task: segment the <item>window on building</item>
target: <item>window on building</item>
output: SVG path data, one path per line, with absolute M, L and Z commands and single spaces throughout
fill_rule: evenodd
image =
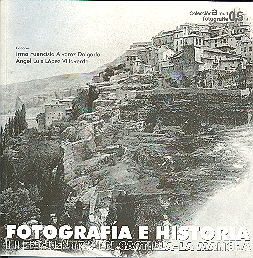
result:
M 244 52 L 246 52 L 247 48 L 245 46 L 244 48 Z
M 252 46 L 250 46 L 249 49 L 249 51 L 252 51 Z
M 225 67 L 225 70 L 228 70 L 228 67 Z

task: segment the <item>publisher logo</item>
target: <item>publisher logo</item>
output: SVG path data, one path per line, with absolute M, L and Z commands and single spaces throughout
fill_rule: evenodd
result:
M 201 16 L 203 21 L 218 22 L 240 22 L 244 20 L 244 14 L 242 11 L 238 10 L 225 11 L 219 11 L 216 9 L 212 9 L 214 10 L 206 11 L 190 11 L 190 15 Z

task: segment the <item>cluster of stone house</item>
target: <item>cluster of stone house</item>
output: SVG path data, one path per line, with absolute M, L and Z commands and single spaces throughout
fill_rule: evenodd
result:
M 68 97 L 70 98 L 60 99 L 53 99 L 50 104 L 45 104 L 45 126 L 47 127 L 51 125 L 53 121 L 61 120 L 62 118 L 66 117 L 71 114 L 72 108 L 72 102 L 75 97 Z
M 84 90 L 84 89 L 88 90 L 87 86 L 81 88 L 79 87 L 67 88 L 56 90 L 42 94 L 34 96 L 31 100 L 31 105 L 41 105 L 43 108 L 43 112 L 37 115 L 36 119 L 39 132 L 48 128 L 54 121 L 58 121 L 71 115 L 73 101 L 80 91 Z
M 58 121 L 71 115 L 73 99 L 75 98 L 74 96 L 70 96 L 70 97 L 59 99 L 52 99 L 47 103 L 44 106 L 44 113 L 40 113 L 37 117 L 38 129 L 40 131 L 42 131 L 48 128 L 54 121 Z
M 183 81 L 187 80 L 198 86 L 205 87 L 219 87 L 223 88 L 236 87 L 236 76 L 233 76 L 234 82 L 230 77 L 237 71 L 242 71 L 250 75 L 252 72 L 253 54 L 252 47 L 252 39 L 250 36 L 250 26 L 242 22 L 230 22 L 226 23 L 213 23 L 204 25 L 194 24 L 186 24 L 178 26 L 175 30 L 163 31 L 153 37 L 151 42 L 140 42 L 132 44 L 126 53 L 124 62 L 126 66 L 132 74 L 139 73 L 154 73 L 162 75 L 167 82 L 176 84 L 182 88 Z
M 136 42 L 138 43 L 133 43 L 130 47 L 130 49 L 126 51 L 125 62 L 126 68 L 130 70 L 131 73 L 148 73 L 152 71 L 152 42 Z

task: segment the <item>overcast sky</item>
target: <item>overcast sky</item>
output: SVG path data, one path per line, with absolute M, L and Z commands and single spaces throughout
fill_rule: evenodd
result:
M 196 16 L 190 15 L 190 11 L 209 11 L 215 8 L 219 11 L 230 11 L 239 6 L 241 10 L 245 12 L 250 16 L 252 12 L 252 3 L 223 3 L 201 2 L 174 2 L 142 1 L 124 2 L 80 1 L 32 0 L 1 0 L 2 13 L 5 9 L 5 12 L 7 48 L 6 52 L 7 56 L 7 70 L 1 69 L 3 81 L 9 83 L 18 82 L 64 74 L 75 73 L 89 72 L 102 65 L 113 60 L 125 51 L 132 42 L 141 41 L 148 41 L 161 30 L 173 29 L 178 25 L 187 22 L 191 22 L 202 23 L 202 16 Z M 101 56 L 95 59 L 89 59 L 86 64 L 26 64 L 16 64 L 16 47 L 29 47 L 31 52 L 38 51 L 42 52 L 49 51 L 72 52 L 78 51 L 87 52 L 99 52 Z M 3 52 L 1 58 L 3 62 L 4 59 Z

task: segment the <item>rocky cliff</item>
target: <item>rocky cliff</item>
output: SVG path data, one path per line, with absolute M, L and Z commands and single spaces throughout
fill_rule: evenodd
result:
M 199 107 L 191 110 L 188 105 L 189 101 L 179 103 L 176 98 L 150 94 L 153 86 L 145 80 L 137 82 L 134 76 L 126 81 L 115 83 L 109 87 L 101 87 L 98 99 L 93 102 L 93 112 L 80 115 L 74 126 L 67 128 L 63 133 L 64 138 L 63 147 L 65 151 L 64 158 L 65 178 L 77 194 L 73 198 L 89 205 L 89 223 L 94 224 L 127 223 L 134 226 L 148 224 L 151 228 L 169 217 L 170 223 L 183 223 L 188 220 L 200 204 L 205 201 L 220 184 L 227 184 L 235 181 L 241 175 L 241 171 L 226 169 L 226 161 L 222 160 L 227 154 L 221 154 L 220 158 L 213 149 L 223 136 L 197 126 L 205 120 L 187 121 L 198 131 L 189 133 L 184 127 L 185 117 L 194 115 L 195 109 L 202 110 Z M 139 97 L 136 92 L 149 92 Z M 215 161 L 217 172 L 212 167 Z M 124 217 L 130 212 L 132 217 Z M 150 214 L 151 210 L 158 212 Z M 186 111 L 183 116 L 179 115 Z

